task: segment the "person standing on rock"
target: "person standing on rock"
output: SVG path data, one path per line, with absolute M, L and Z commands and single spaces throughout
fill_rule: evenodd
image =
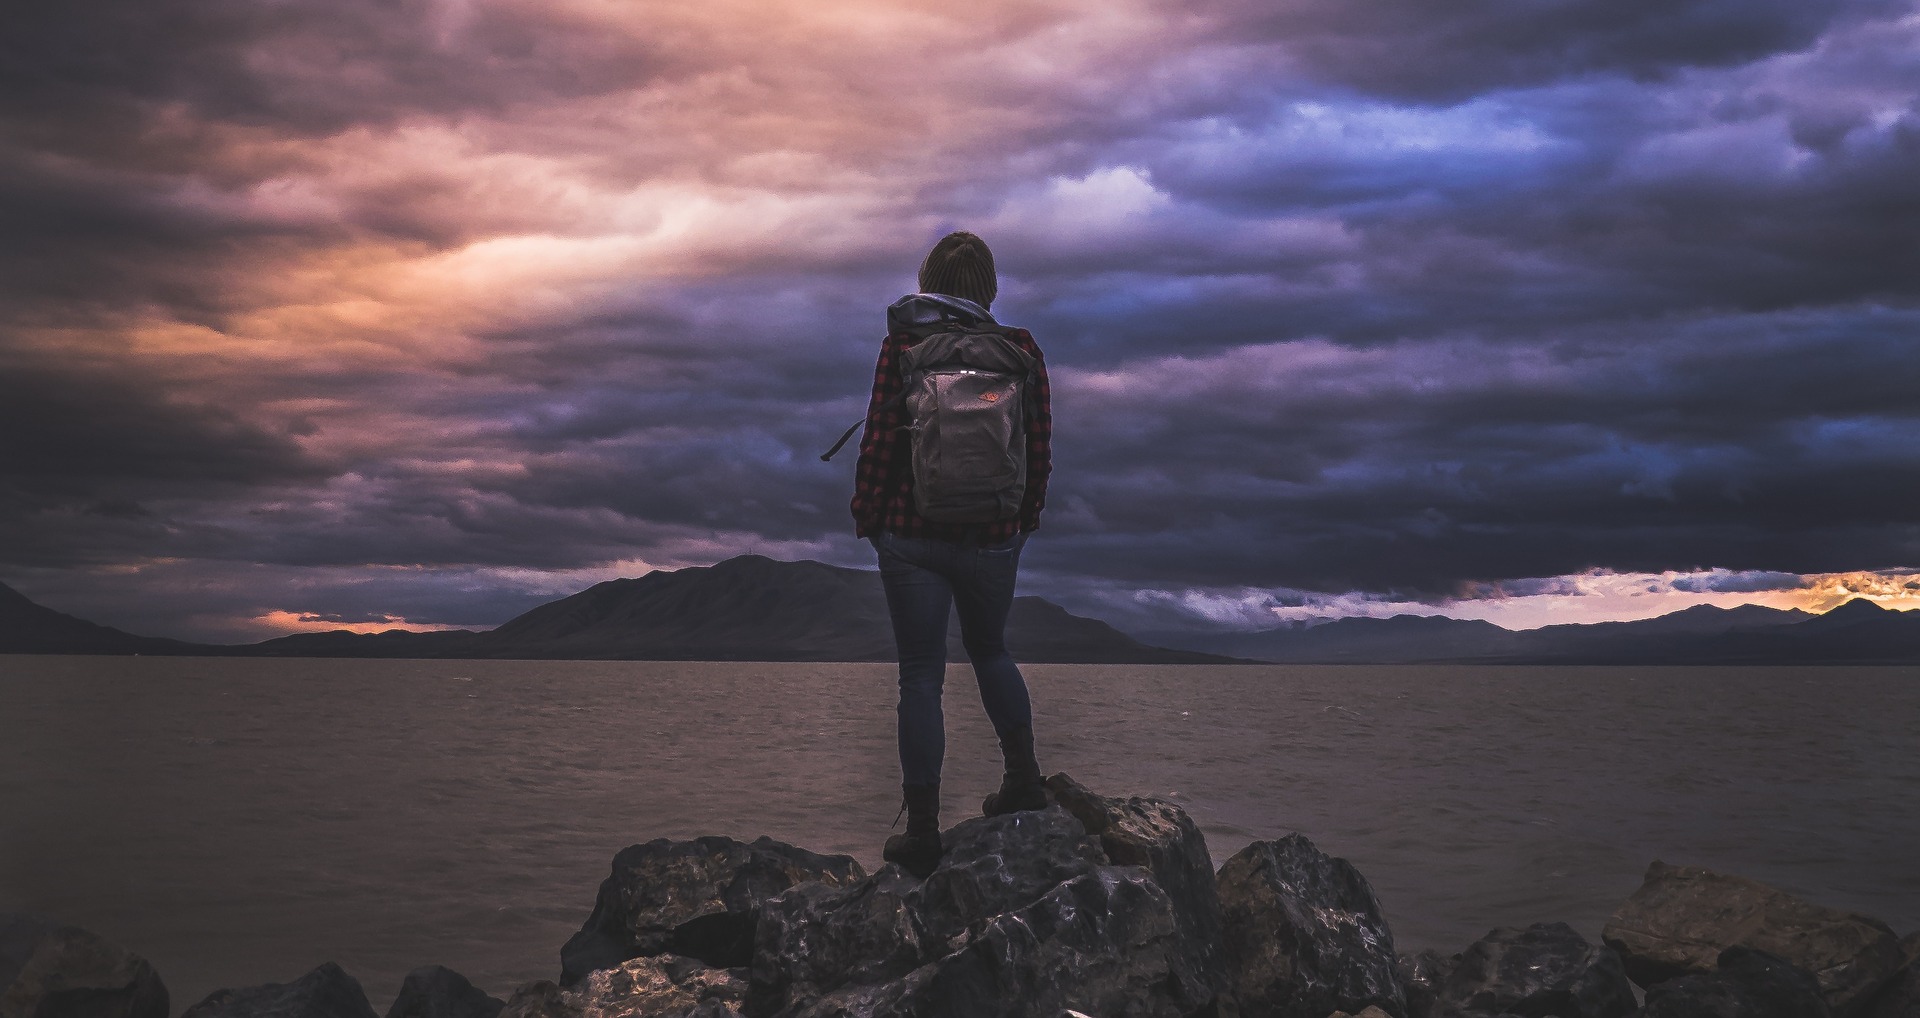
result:
M 1039 524 L 1051 467 L 1049 390 L 1042 352 L 1027 330 L 999 325 L 988 311 L 998 291 L 994 260 L 986 244 L 972 233 L 954 232 L 936 243 L 919 269 L 919 290 L 890 306 L 859 454 L 851 509 L 858 534 L 876 548 L 899 660 L 898 740 L 907 828 L 886 842 L 883 857 L 924 878 L 940 859 L 939 788 L 945 741 L 942 697 L 949 612 L 955 608 L 981 697 L 1004 754 L 1005 774 L 1001 787 L 982 804 L 988 816 L 1041 808 L 1048 804 L 1035 754 L 1029 691 L 1004 639 L 1022 547 Z

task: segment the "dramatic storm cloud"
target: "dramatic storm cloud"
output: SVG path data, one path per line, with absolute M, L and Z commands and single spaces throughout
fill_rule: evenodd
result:
M 64 610 L 153 634 L 249 640 L 291 628 L 486 625 L 596 580 L 753 552 L 864 565 L 847 516 L 851 464 L 816 456 L 863 408 L 881 317 L 933 240 L 958 227 L 986 236 L 1002 269 L 1001 317 L 1031 327 L 1047 350 L 1056 390 L 1057 480 L 1026 574 L 1029 588 L 1090 611 L 1241 626 L 1410 606 L 1490 618 L 1504 605 L 1584 599 L 1583 619 L 1735 598 L 1823 606 L 1840 590 L 1910 601 L 1920 544 L 1920 10 L 1911 2 L 1290 3 L 1127 4 L 988 0 L 958 11 L 912 3 L 610 5 L 586 2 L 115 0 L 20 12 L 0 46 L 0 580 Z

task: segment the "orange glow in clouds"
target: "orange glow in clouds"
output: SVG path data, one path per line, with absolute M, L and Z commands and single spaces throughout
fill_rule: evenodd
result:
M 309 613 L 299 613 L 277 610 L 254 618 L 256 623 L 283 634 L 312 633 L 343 631 L 365 635 L 397 630 L 411 632 L 435 632 L 462 628 L 457 626 L 412 623 L 398 616 L 385 616 L 379 621 L 348 623 L 331 620 Z

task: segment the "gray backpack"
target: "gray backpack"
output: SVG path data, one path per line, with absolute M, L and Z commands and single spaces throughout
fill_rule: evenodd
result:
M 927 520 L 951 523 L 989 523 L 1018 515 L 1026 485 L 1026 426 L 1037 362 L 978 304 L 943 295 L 919 294 L 907 296 L 888 309 L 890 330 L 914 333 L 920 340 L 906 351 L 899 366 L 905 385 L 894 403 L 904 404 L 907 412 L 916 511 Z M 856 423 L 822 459 L 830 459 L 861 425 Z

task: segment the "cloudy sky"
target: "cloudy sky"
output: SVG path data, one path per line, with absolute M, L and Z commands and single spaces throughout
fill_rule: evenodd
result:
M 984 235 L 1001 267 L 1000 317 L 1032 328 L 1049 355 L 1058 431 L 1052 503 L 1026 559 L 1025 590 L 1140 628 L 1415 610 L 1529 625 L 1651 615 L 1696 602 L 1828 606 L 1852 593 L 1920 604 L 1920 5 L 1908 0 L 1376 0 L 980 0 L 967 4 L 735 0 L 106 0 L 27 6 L 0 32 L 0 580 L 53 607 L 146 634 L 243 641 L 316 627 L 486 626 L 598 580 L 750 553 L 868 565 L 846 513 L 853 463 L 816 457 L 862 410 L 886 303 L 910 289 L 925 248 L 956 227 Z

